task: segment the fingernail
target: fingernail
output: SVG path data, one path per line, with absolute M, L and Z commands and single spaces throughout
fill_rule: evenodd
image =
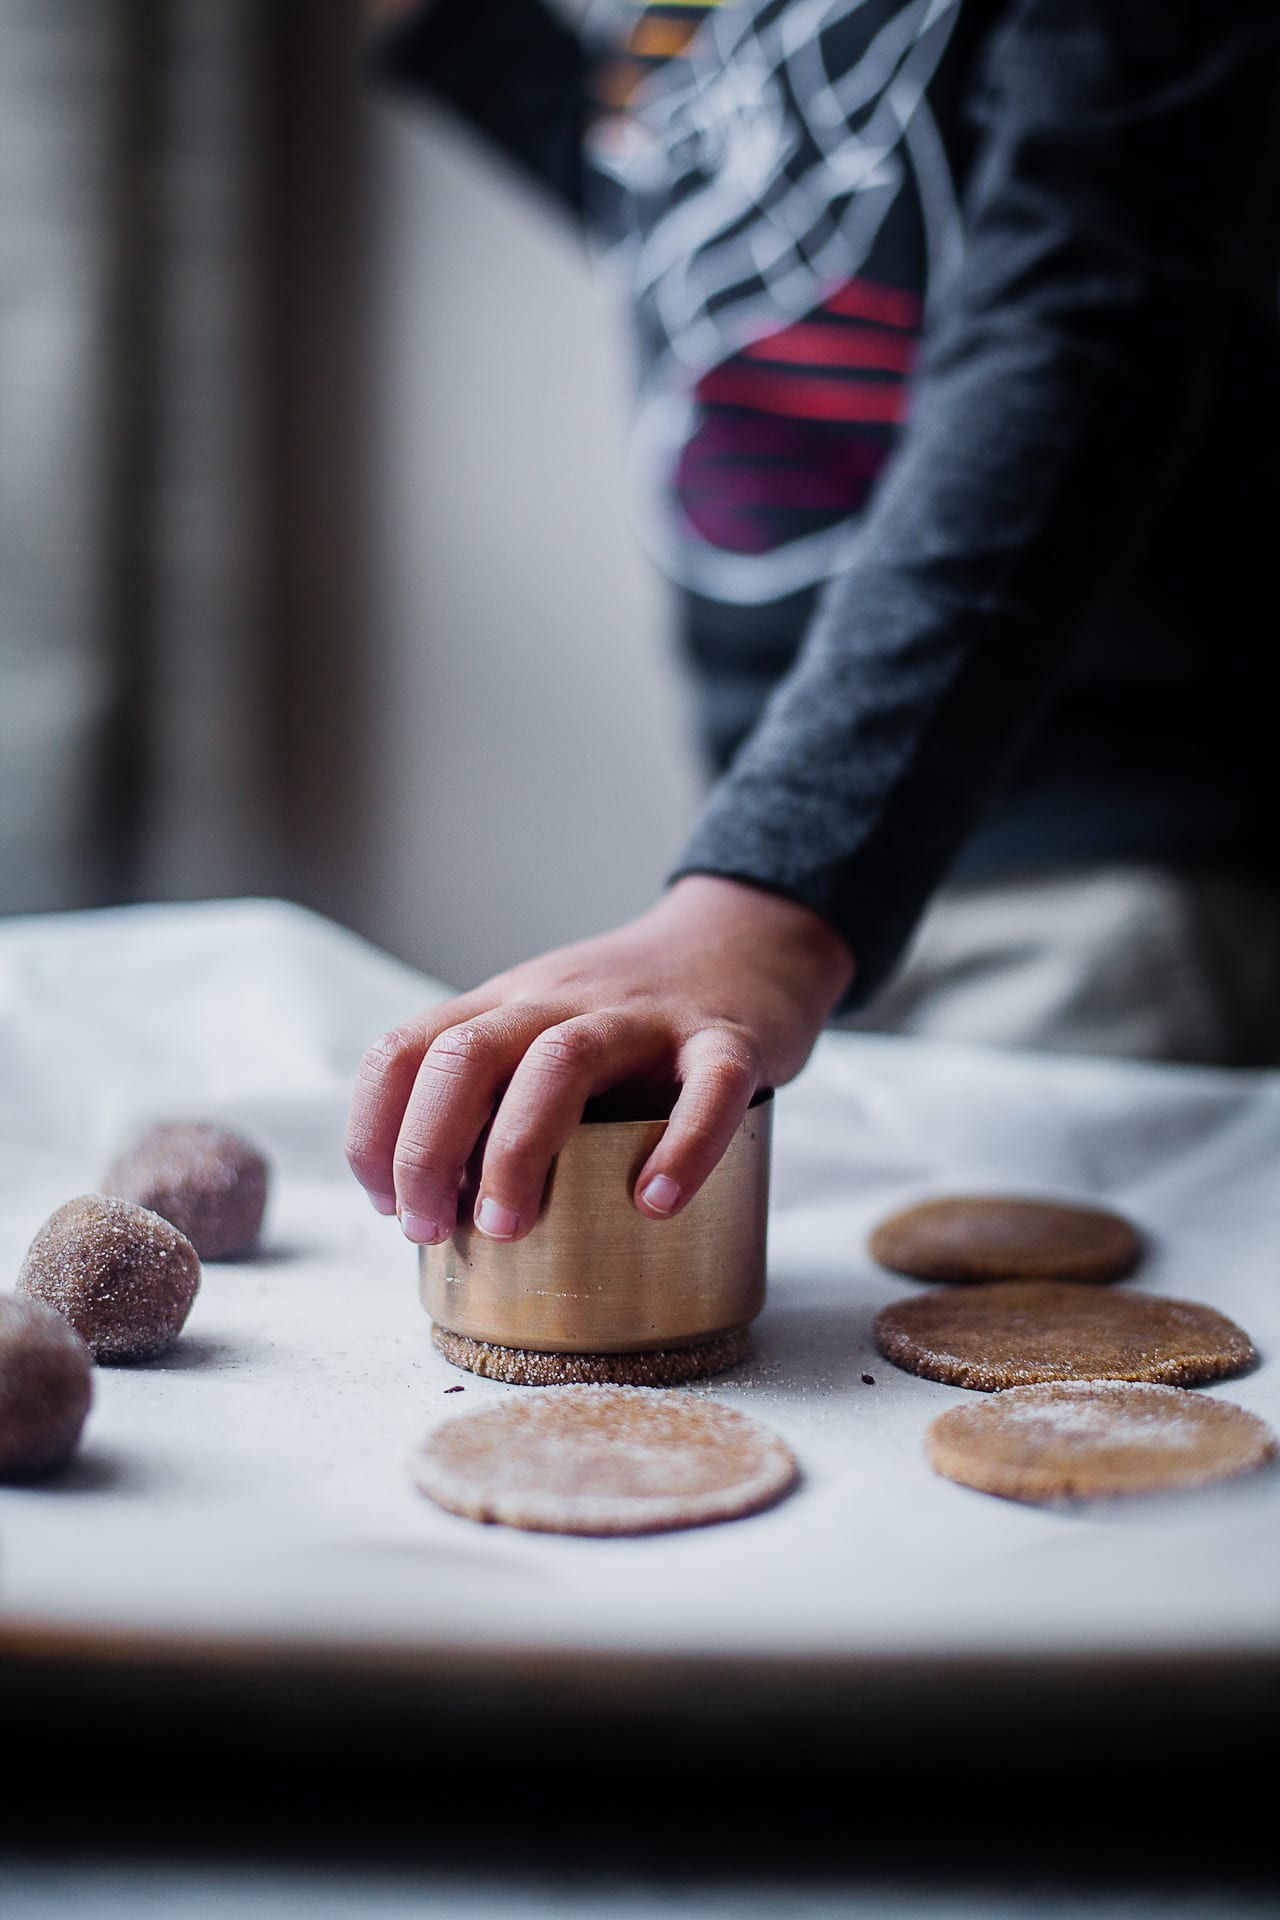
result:
M 394 1195 L 374 1192 L 369 1191 L 368 1198 L 375 1211 L 384 1216 L 393 1216 L 398 1209 Z
M 401 1226 L 406 1237 L 411 1241 L 418 1244 L 432 1244 L 443 1237 L 436 1222 L 432 1220 L 408 1211 L 401 1213 Z
M 654 1177 L 642 1191 L 642 1197 L 647 1206 L 657 1213 L 666 1214 L 672 1213 L 680 1201 L 680 1190 L 676 1182 L 663 1174 Z
M 519 1228 L 519 1216 L 515 1210 L 490 1198 L 483 1198 L 475 1215 L 475 1223 L 478 1229 L 488 1237 L 500 1240 L 511 1239 Z

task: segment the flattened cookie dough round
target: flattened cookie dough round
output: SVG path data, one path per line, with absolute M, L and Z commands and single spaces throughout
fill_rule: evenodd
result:
M 684 1393 L 612 1385 L 557 1387 L 456 1418 L 434 1429 L 412 1460 L 412 1473 L 418 1488 L 441 1506 L 473 1519 L 529 1530 L 596 1536 L 631 1535 L 698 1526 L 751 1514 L 773 1503 L 794 1483 L 796 1460 L 780 1438 L 751 1418 L 712 1400 Z
M 1207 1485 L 1248 1472 L 1276 1457 L 1277 1438 L 1260 1418 L 1240 1407 L 1173 1387 L 1106 1380 L 1052 1383 L 1015 1388 L 984 1401 L 955 1407 L 933 1420 L 925 1434 L 925 1453 L 938 1474 L 980 1491 L 1031 1502 L 1135 1495 Z
M 544 1387 L 573 1384 L 622 1384 L 666 1388 L 723 1371 L 740 1363 L 750 1351 L 750 1335 L 745 1327 L 691 1347 L 643 1352 L 604 1354 L 551 1353 L 510 1347 L 474 1340 L 433 1324 L 431 1338 L 435 1347 L 450 1363 L 481 1376 L 516 1385 Z
M 884 1220 L 870 1236 L 869 1251 L 881 1265 L 916 1278 L 952 1282 L 1037 1278 L 1096 1283 L 1118 1280 L 1133 1272 L 1142 1257 L 1142 1240 L 1136 1229 L 1123 1217 L 1103 1209 L 1026 1197 L 992 1195 L 940 1197 L 908 1208 Z
M 941 1289 L 882 1308 L 872 1328 L 880 1351 L 899 1367 L 947 1384 L 990 1392 L 1052 1380 L 1112 1379 L 1189 1386 L 1242 1371 L 1255 1357 L 1250 1337 L 1227 1317 L 1206 1305 L 1130 1292 L 1101 1291 L 1089 1285 L 1037 1280 L 1000 1282 L 958 1290 Z

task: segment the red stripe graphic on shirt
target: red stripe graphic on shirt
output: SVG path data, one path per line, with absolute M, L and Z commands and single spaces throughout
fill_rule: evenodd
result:
M 703 415 L 677 462 L 676 490 L 689 525 L 713 547 L 742 554 L 765 553 L 822 525 L 830 526 L 861 509 L 890 448 L 892 428 L 906 416 L 921 302 L 908 291 L 855 279 L 805 316 L 753 342 L 701 377 L 695 390 Z
M 748 461 L 772 463 L 793 461 L 806 467 L 819 458 L 825 467 L 863 478 L 882 466 L 886 449 L 883 435 L 830 434 L 820 426 L 790 421 L 778 415 L 747 415 L 708 411 L 692 439 L 686 445 L 681 459 L 697 462 L 710 459 L 732 461 L 735 456 L 745 456 Z
M 800 322 L 754 343 L 745 349 L 745 357 L 789 364 L 878 368 L 904 373 L 909 372 L 915 357 L 915 340 L 874 328 Z
M 682 471 L 684 497 L 690 502 L 721 502 L 727 499 L 740 508 L 764 506 L 825 508 L 850 510 L 850 481 L 843 475 L 799 471 L 794 469 L 768 470 L 758 473 L 744 471 L 733 475 L 730 486 L 716 485 L 718 475 L 709 472 L 704 474 L 687 462 Z
M 911 331 L 918 330 L 922 317 L 922 303 L 919 297 L 911 292 L 855 278 L 839 288 L 823 302 L 823 311 Z
M 707 403 L 729 405 L 798 418 L 860 422 L 897 423 L 906 417 L 907 395 L 904 384 L 898 381 L 837 380 L 771 373 L 752 366 L 728 364 L 711 370 L 696 384 L 696 398 Z

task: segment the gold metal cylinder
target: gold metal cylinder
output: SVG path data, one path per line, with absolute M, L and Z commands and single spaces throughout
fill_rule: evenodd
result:
M 573 1353 L 621 1353 L 694 1345 L 750 1322 L 764 1306 L 769 1165 L 773 1096 L 770 1090 L 757 1096 L 716 1169 L 686 1208 L 671 1220 L 651 1220 L 637 1211 L 632 1198 L 635 1181 L 666 1126 L 665 1118 L 619 1119 L 586 1117 L 552 1164 L 537 1224 L 523 1240 L 507 1243 L 488 1240 L 472 1226 L 473 1181 L 464 1182 L 457 1227 L 447 1242 L 420 1249 L 421 1301 L 435 1323 L 471 1339 L 537 1351 Z

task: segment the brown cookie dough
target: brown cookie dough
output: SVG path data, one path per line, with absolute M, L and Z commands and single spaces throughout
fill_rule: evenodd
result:
M 0 1479 L 19 1479 L 45 1472 L 68 1458 L 78 1441 L 92 1399 L 91 1360 L 85 1344 L 57 1311 L 38 1300 L 0 1296 Z
M 750 1350 L 750 1332 L 744 1328 L 687 1348 L 608 1354 L 553 1353 L 515 1348 L 474 1340 L 433 1324 L 431 1336 L 434 1346 L 451 1363 L 481 1376 L 516 1385 L 542 1387 L 573 1384 L 623 1384 L 665 1388 L 723 1371 L 742 1362 Z
M 72 1199 L 56 1211 L 35 1236 L 18 1277 L 17 1292 L 46 1302 L 70 1323 L 99 1363 L 157 1358 L 173 1345 L 185 1322 L 200 1283 L 200 1263 L 190 1241 L 157 1214 L 118 1198 L 92 1194 Z
M 1014 1388 L 991 1399 L 952 1408 L 929 1424 L 923 1444 L 931 1466 L 944 1477 L 985 1492 L 1031 1502 L 1141 1494 L 1206 1485 L 1248 1472 L 1276 1456 L 1276 1438 L 1260 1418 L 1240 1407 L 1173 1387 L 1099 1380 L 1086 1382 L 1058 1382 Z
M 775 1502 L 793 1483 L 797 1471 L 793 1455 L 776 1435 L 746 1416 L 719 1403 L 692 1394 L 610 1385 L 555 1387 L 451 1420 L 433 1430 L 411 1462 L 418 1489 L 442 1506 L 473 1519 L 530 1530 L 589 1535 L 629 1535 L 696 1526 L 747 1515 Z
M 1244 1370 L 1255 1356 L 1250 1339 L 1235 1323 L 1206 1305 L 1125 1291 L 1101 1291 L 1089 1285 L 1039 1280 L 998 1282 L 957 1291 L 941 1289 L 885 1307 L 874 1320 L 874 1336 L 884 1356 L 906 1370 L 956 1386 L 991 1391 L 1056 1379 L 1077 1380 L 1105 1378 L 1189 1386 Z
M 172 1121 L 155 1124 L 110 1164 L 103 1178 L 103 1191 L 158 1213 L 189 1239 L 202 1260 L 232 1259 L 252 1250 L 260 1232 L 267 1196 L 268 1174 L 265 1159 L 249 1141 L 225 1127 L 203 1122 Z
M 880 1264 L 915 1278 L 953 1282 L 1035 1278 L 1091 1282 L 1117 1281 L 1134 1271 L 1142 1256 L 1142 1239 L 1128 1220 L 1102 1209 L 1018 1196 L 952 1196 L 930 1200 L 908 1208 L 883 1221 L 870 1236 L 869 1251 Z

